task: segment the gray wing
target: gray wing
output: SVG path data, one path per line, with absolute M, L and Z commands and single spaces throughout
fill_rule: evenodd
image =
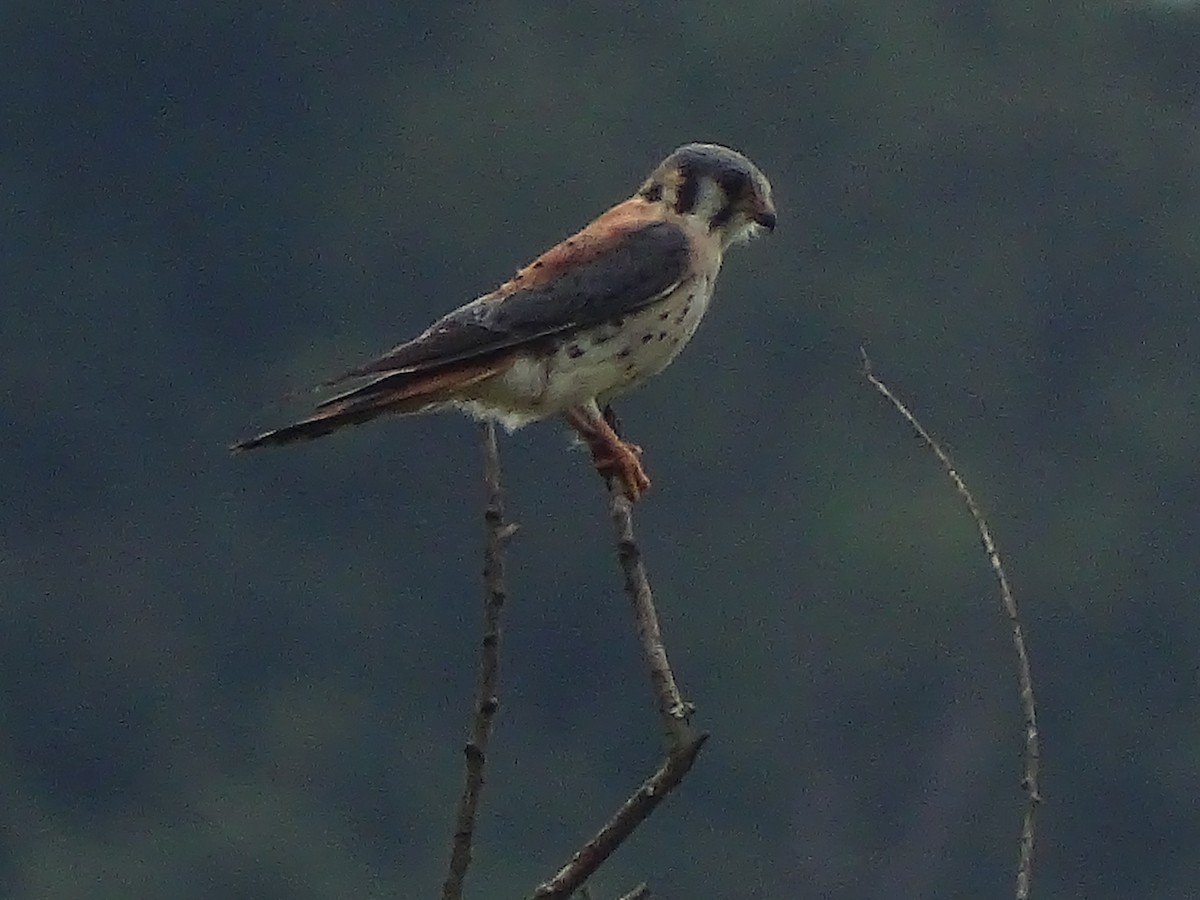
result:
M 606 322 L 649 305 L 680 284 L 689 268 L 690 252 L 687 236 L 676 224 L 657 221 L 615 237 L 609 251 L 586 262 L 572 265 L 542 284 L 515 290 L 501 298 L 483 297 L 465 305 L 442 318 L 416 338 L 335 380 L 360 376 L 422 372 L 456 362 L 482 357 L 559 333 Z

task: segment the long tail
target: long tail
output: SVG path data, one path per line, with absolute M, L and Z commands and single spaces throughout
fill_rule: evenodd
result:
M 233 444 L 230 449 L 236 452 L 318 438 L 344 427 L 360 424 L 385 414 L 405 415 L 425 411 L 460 397 L 463 390 L 499 372 L 509 361 L 509 356 L 487 360 L 455 364 L 453 368 L 440 371 L 387 373 L 357 388 L 338 395 L 319 404 L 314 414 L 294 423 Z

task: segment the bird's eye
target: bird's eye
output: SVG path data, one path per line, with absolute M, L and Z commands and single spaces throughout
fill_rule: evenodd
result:
M 682 174 L 682 180 L 677 190 L 675 207 L 676 212 L 683 214 L 690 212 L 696 204 L 700 188 L 700 180 L 697 174 L 689 169 L 683 169 Z
M 720 186 L 727 197 L 733 198 L 737 198 L 741 196 L 745 193 L 749 186 L 749 180 L 748 175 L 744 172 L 736 170 L 732 170 L 722 173 L 720 180 Z

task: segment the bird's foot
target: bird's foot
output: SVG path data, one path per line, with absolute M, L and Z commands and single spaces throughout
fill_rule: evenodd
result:
M 643 449 L 635 444 L 618 439 L 614 441 L 592 446 L 593 463 L 597 471 L 604 477 L 617 479 L 624 494 L 631 502 L 636 502 L 650 486 L 651 482 L 640 462 L 639 457 Z

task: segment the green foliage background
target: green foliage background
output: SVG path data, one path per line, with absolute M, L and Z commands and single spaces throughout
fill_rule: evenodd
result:
M 686 140 L 717 140 L 746 151 L 773 179 L 780 216 L 777 234 L 729 257 L 713 311 L 680 363 L 620 406 L 657 482 L 638 519 L 678 673 L 713 738 L 689 782 L 601 874 L 600 897 L 648 878 L 659 897 L 1007 897 L 1019 820 L 1019 712 L 1007 635 L 971 525 L 938 469 L 857 375 L 859 346 L 950 448 L 989 514 L 1027 618 L 1046 748 L 1035 888 L 1040 898 L 1191 898 L 1200 879 L 1200 642 L 1198 337 L 1200 11 L 1193 3 L 799 2 L 583 4 L 151 3 L 8 2 L 0 9 L 0 197 L 0 356 L 6 425 L 0 438 L 0 895 L 14 899 L 431 897 L 444 866 L 477 642 L 480 490 L 476 431 L 453 416 L 380 424 L 296 450 L 230 459 L 227 442 L 303 409 L 309 384 L 407 336 L 629 193 L 655 161 Z M 524 896 L 648 770 L 657 756 L 654 717 L 619 588 L 599 484 L 553 423 L 504 441 L 515 539 L 500 711 L 471 896 Z

